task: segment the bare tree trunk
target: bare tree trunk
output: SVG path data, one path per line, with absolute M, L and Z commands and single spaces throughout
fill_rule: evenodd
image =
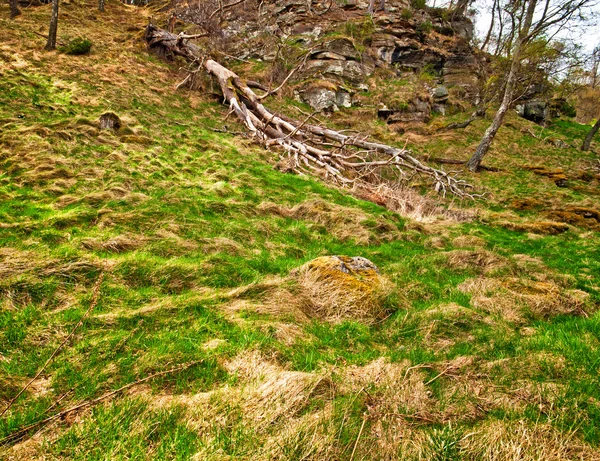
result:
M 583 151 L 589 151 L 592 140 L 594 136 L 598 131 L 600 127 L 600 118 L 599 118 L 590 130 L 586 136 L 581 147 L 582 152 Z
M 504 94 L 502 102 L 494 117 L 493 121 L 486 131 L 475 152 L 467 163 L 468 168 L 473 172 L 477 172 L 481 163 L 497 133 L 512 102 L 519 68 L 521 60 L 521 51 L 527 37 L 532 24 L 537 0 L 529 0 L 528 2 L 526 15 L 524 21 L 519 29 L 518 38 L 513 53 L 513 57 L 504 91 Z
M 498 3 L 498 0 L 494 0 L 491 15 L 491 20 L 489 28 L 487 33 L 485 39 L 480 48 L 482 51 L 485 50 L 488 44 L 492 34 L 495 25 L 496 7 Z
M 104 12 L 105 8 L 105 0 L 99 0 L 98 7 L 98 8 L 100 12 Z
M 459 17 L 464 16 L 469 5 L 471 1 L 472 0 L 458 0 L 456 6 L 456 7 L 453 13 L 453 17 Z
M 18 7 L 18 0 L 9 0 L 10 11 L 10 15 L 11 19 L 12 19 L 21 14 L 21 13 Z
M 56 41 L 58 25 L 59 0 L 53 0 L 52 5 L 52 10 L 49 31 L 47 43 L 45 47 L 46 50 L 54 50 L 56 47 Z

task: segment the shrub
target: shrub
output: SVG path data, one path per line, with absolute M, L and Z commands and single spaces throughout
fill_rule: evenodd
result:
M 560 105 L 559 109 L 562 115 L 566 116 L 567 117 L 575 117 L 577 114 L 576 108 L 568 102 L 566 101 L 565 101 Z
M 412 7 L 417 10 L 420 10 L 425 9 L 426 5 L 426 0 L 411 0 L 410 2 Z
M 411 9 L 407 8 L 406 8 L 402 10 L 401 14 L 401 18 L 405 20 L 408 20 L 412 18 L 413 16 L 413 12 Z
M 426 35 L 430 33 L 432 31 L 433 27 L 432 23 L 428 20 L 425 20 L 419 24 L 417 28 L 417 32 L 421 35 Z
M 83 55 L 88 54 L 91 48 L 92 43 L 89 39 L 85 38 L 76 38 L 72 40 L 67 44 L 59 49 L 64 53 L 70 55 Z

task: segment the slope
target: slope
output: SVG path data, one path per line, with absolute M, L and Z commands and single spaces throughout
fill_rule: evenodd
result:
M 594 217 L 557 227 L 562 233 L 546 235 L 548 202 L 560 207 L 594 205 L 593 157 L 582 157 L 576 150 L 540 145 L 525 131 L 532 126 L 515 118 L 505 132 L 495 158 L 504 171 L 469 178 L 491 191 L 488 201 L 464 204 L 466 217 L 478 212 L 479 219 L 436 218 L 428 199 L 411 194 L 413 217 L 403 217 L 310 178 L 280 173 L 272 168 L 278 156 L 224 131 L 238 130 L 219 103 L 194 92 L 173 90 L 182 77 L 177 69 L 148 54 L 140 36 L 151 12 L 111 3 L 102 16 L 86 3 L 63 3 L 59 40 L 85 35 L 94 42 L 91 55 L 78 57 L 42 52 L 48 7 L 29 8 L 15 21 L 9 21 L 6 5 L 0 8 L 0 245 L 0 398 L 4 407 L 39 369 L 87 311 L 101 273 L 98 303 L 70 342 L 0 420 L 0 437 L 7 437 L 30 424 L 158 372 L 194 362 L 189 368 L 157 377 L 7 441 L 0 450 L 6 459 L 427 459 L 596 459 L 600 440 L 600 416 L 597 355 L 600 330 L 598 277 L 600 256 Z M 296 288 L 288 273 L 319 255 L 361 255 L 372 260 L 395 287 L 384 302 L 390 316 L 373 326 L 351 321 L 334 324 L 309 319 L 294 310 Z M 470 147 L 486 125 L 482 121 L 463 133 L 428 138 L 413 134 L 410 138 L 421 153 L 452 155 Z M 571 181 L 577 188 L 558 189 L 549 178 L 523 168 L 515 148 L 532 160 L 573 172 L 589 164 L 588 175 Z M 125 125 L 117 132 L 99 130 L 96 119 L 108 110 L 117 113 Z M 564 121 L 552 130 L 567 141 L 577 126 Z M 331 115 L 332 125 L 357 115 L 349 112 Z M 375 121 L 373 127 L 391 139 L 396 135 Z M 528 203 L 507 210 L 506 203 L 519 198 Z

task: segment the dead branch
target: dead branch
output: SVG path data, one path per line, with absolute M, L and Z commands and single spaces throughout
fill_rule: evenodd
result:
M 61 411 L 51 416 L 37 422 L 31 424 L 7 436 L 0 440 L 0 446 L 20 440 L 31 430 L 61 418 L 72 412 L 93 406 L 132 387 L 142 384 L 157 377 L 162 376 L 187 369 L 204 361 L 205 360 L 198 360 L 176 367 L 152 374 L 146 377 L 125 385 L 115 390 L 106 393 L 94 399 L 88 400 Z
M 406 177 L 408 171 L 413 172 L 429 177 L 436 192 L 444 196 L 449 193 L 459 197 L 475 198 L 467 191 L 471 185 L 447 172 L 430 167 L 412 156 L 410 150 L 369 141 L 364 137 L 346 135 L 338 131 L 319 126 L 297 121 L 272 112 L 261 103 L 262 97 L 257 96 L 244 80 L 236 74 L 212 59 L 205 59 L 204 69 L 218 81 L 225 102 L 244 125 L 253 139 L 267 147 L 278 147 L 286 154 L 291 165 L 290 169 L 298 173 L 311 173 L 343 185 L 354 184 L 357 178 L 367 179 L 376 176 L 378 183 L 384 177 L 391 181 Z M 166 53 L 181 56 L 191 61 L 201 59 L 202 53 L 198 47 L 184 40 L 178 40 L 177 36 L 150 24 L 146 30 L 145 37 L 151 48 L 156 48 Z

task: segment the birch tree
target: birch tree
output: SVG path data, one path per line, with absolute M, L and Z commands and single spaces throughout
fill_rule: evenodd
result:
M 507 76 L 501 103 L 490 125 L 485 132 L 476 150 L 467 163 L 470 170 L 474 172 L 478 171 L 480 166 L 505 118 L 506 113 L 514 102 L 515 92 L 519 71 L 524 58 L 524 51 L 527 45 L 538 37 L 553 36 L 559 31 L 571 27 L 574 23 L 585 20 L 585 14 L 591 11 L 591 7 L 598 5 L 598 0 L 506 0 L 501 7 L 501 12 L 504 18 L 500 23 L 503 28 L 510 24 L 511 28 L 506 39 L 499 37 L 498 50 L 503 49 L 511 63 Z

